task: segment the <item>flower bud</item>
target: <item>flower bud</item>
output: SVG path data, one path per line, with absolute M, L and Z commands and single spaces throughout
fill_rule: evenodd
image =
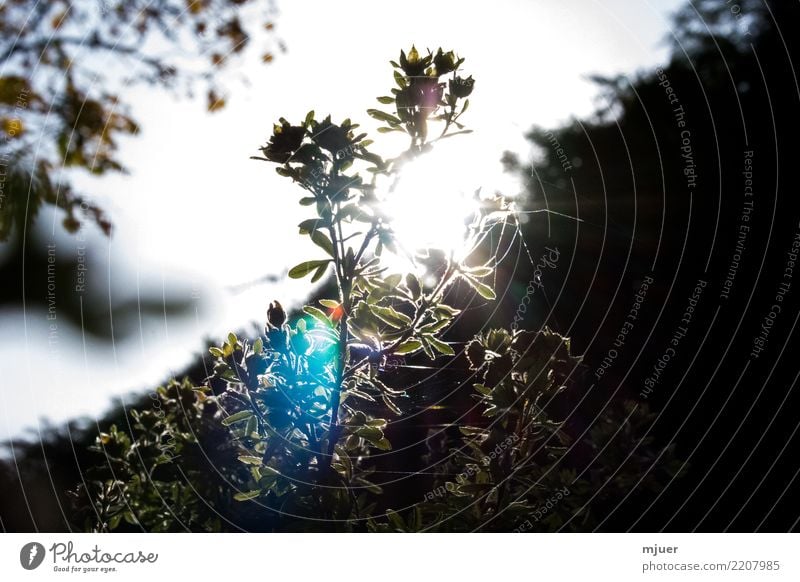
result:
M 279 328 L 286 322 L 286 314 L 280 303 L 276 300 L 270 303 L 267 314 L 268 323 L 268 327 Z
M 474 86 L 474 80 L 471 76 L 467 78 L 457 77 L 454 79 L 449 81 L 449 88 L 451 94 L 458 98 L 463 98 L 467 97 L 472 93 Z
M 433 61 L 437 75 L 441 76 L 453 72 L 456 68 L 456 57 L 453 51 L 449 51 L 445 54 L 440 47 L 436 54 Z

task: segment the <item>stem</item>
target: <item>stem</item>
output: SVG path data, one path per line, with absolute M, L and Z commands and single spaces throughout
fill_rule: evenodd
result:
M 339 325 L 339 364 L 337 371 L 331 399 L 331 417 L 329 431 L 329 437 L 324 468 L 324 472 L 329 471 L 331 466 L 335 449 L 341 430 L 339 422 L 339 411 L 341 400 L 341 392 L 347 364 L 348 330 L 348 319 L 351 306 L 350 304 L 352 269 L 346 271 L 344 263 L 345 253 L 341 223 L 338 221 L 328 227 L 333 245 L 338 287 L 340 292 L 340 301 L 342 313 Z M 332 216 L 338 216 L 338 209 L 332 207 Z
M 437 286 L 427 298 L 423 297 L 420 308 L 416 313 L 414 319 L 406 332 L 398 339 L 389 346 L 381 351 L 382 355 L 390 355 L 396 347 L 400 345 L 412 336 L 418 323 L 429 307 L 436 299 L 439 294 L 447 285 L 455 271 L 452 260 L 450 260 L 444 275 Z

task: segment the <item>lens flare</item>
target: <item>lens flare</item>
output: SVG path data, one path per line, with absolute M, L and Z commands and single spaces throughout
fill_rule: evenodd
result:
M 499 191 L 505 194 L 515 194 L 520 186 L 503 173 L 499 160 L 500 153 L 488 154 L 475 147 L 475 140 L 466 140 L 459 144 L 444 142 L 435 144 L 432 150 L 405 164 L 392 184 L 384 189 L 381 205 L 389 218 L 398 243 L 409 253 L 426 248 L 436 248 L 452 254 L 457 259 L 466 252 L 467 226 L 481 204 L 476 194 L 479 190 L 482 195 L 491 195 Z

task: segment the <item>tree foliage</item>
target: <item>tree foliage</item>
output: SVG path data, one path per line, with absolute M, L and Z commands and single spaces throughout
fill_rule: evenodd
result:
M 0 213 L 0 240 L 7 240 L 14 225 L 22 226 L 25 220 L 33 220 L 42 204 L 53 205 L 65 210 L 64 226 L 73 233 L 85 218 L 97 223 L 104 232 L 110 232 L 111 222 L 100 208 L 71 187 L 68 170 L 77 169 L 96 175 L 126 171 L 118 155 L 119 139 L 138 132 L 138 124 L 131 116 L 124 92 L 134 84 L 142 83 L 184 92 L 201 87 L 207 94 L 209 111 L 219 110 L 226 103 L 220 72 L 251 43 L 259 28 L 273 29 L 271 3 L 262 14 L 251 0 L 87 0 L 57 1 L 13 0 L 0 5 L 0 129 L 0 163 L 3 167 Z M 269 47 L 262 60 L 269 63 L 273 57 Z

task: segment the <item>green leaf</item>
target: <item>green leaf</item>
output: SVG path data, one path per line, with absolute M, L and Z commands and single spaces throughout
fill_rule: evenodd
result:
M 482 435 L 486 434 L 487 432 L 486 430 L 481 428 L 469 426 L 462 426 L 458 428 L 462 434 L 469 437 L 469 436 Z
M 329 258 L 325 260 L 314 260 L 305 262 L 297 265 L 290 270 L 288 274 L 290 278 L 297 279 L 304 277 L 307 275 L 323 266 L 327 266 L 331 261 Z
M 411 339 L 399 345 L 393 352 L 397 355 L 404 355 L 411 354 L 417 351 L 422 348 L 422 344 L 420 341 Z
M 316 282 L 323 277 L 327 269 L 327 263 L 322 265 L 318 267 L 311 280 L 312 283 Z
M 482 384 L 476 384 L 473 386 L 477 392 L 485 396 L 489 396 L 492 392 L 492 388 L 486 386 Z
M 209 348 L 209 352 L 212 356 L 217 357 L 223 357 L 223 350 L 218 347 L 213 346 Z
M 368 426 L 360 426 L 355 432 L 355 434 L 374 444 L 384 438 L 383 432 L 380 428 Z
M 229 416 L 222 420 L 222 425 L 227 426 L 239 421 L 246 420 L 253 416 L 253 412 L 249 410 L 244 410 Z
M 240 462 L 247 464 L 259 466 L 262 464 L 262 458 L 257 456 L 239 455 L 238 458 Z
M 307 114 L 304 121 L 304 126 L 308 127 L 314 119 L 315 114 L 314 110 L 310 110 Z
M 444 355 L 452 356 L 456 354 L 452 347 L 448 344 L 439 340 L 434 337 L 429 335 L 430 336 L 424 336 L 423 340 L 430 344 L 433 348 Z
M 461 310 L 452 307 L 443 303 L 441 303 L 434 308 L 434 313 L 438 315 L 453 317 L 461 313 Z
M 419 334 L 430 334 L 435 333 L 439 331 L 445 327 L 450 324 L 450 319 L 445 318 L 435 322 L 426 325 L 419 328 Z
M 245 430 L 245 434 L 248 436 L 256 435 L 258 438 L 258 431 L 257 433 L 258 425 L 257 420 L 255 416 L 252 416 L 248 419 Z
M 331 309 L 335 309 L 339 307 L 340 303 L 338 301 L 330 299 L 320 299 L 319 302 L 322 305 Z
M 310 232 L 311 240 L 333 258 L 334 252 L 333 245 L 329 237 L 319 230 L 314 230 Z
M 330 321 L 325 313 L 321 310 L 313 306 L 305 306 L 303 309 L 304 312 L 311 316 L 315 319 L 326 325 L 330 325 Z
M 401 120 L 395 116 L 377 109 L 368 109 L 367 114 L 376 119 L 387 123 L 392 126 L 396 126 L 403 124 Z
M 388 451 L 392 449 L 391 442 L 385 437 L 373 443 L 372 444 L 376 447 L 381 450 Z
M 383 104 L 391 104 L 395 102 L 395 98 L 388 96 L 382 96 L 377 98 L 378 101 Z
M 415 300 L 419 298 L 421 294 L 421 286 L 419 281 L 417 277 L 412 273 L 408 273 L 406 276 L 406 285 L 410 292 L 413 299 Z
M 313 218 L 302 221 L 298 226 L 300 234 L 308 234 L 325 226 L 327 226 L 325 222 L 318 218 Z
M 494 300 L 496 297 L 494 290 L 489 286 L 467 275 L 463 275 L 464 280 L 466 280 L 476 291 L 479 294 L 484 298 L 488 300 Z
M 403 130 L 399 128 L 395 127 L 381 127 L 377 128 L 378 133 L 387 133 L 395 131 L 399 131 L 402 132 Z
M 396 82 L 399 87 L 404 88 L 407 86 L 407 81 L 404 75 L 403 75 L 398 71 L 394 71 L 393 74 L 394 74 L 394 78 Z
M 381 396 L 384 403 L 395 415 L 400 416 L 402 413 L 401 409 L 397 406 L 389 396 L 383 393 Z
M 384 285 L 390 290 L 394 290 L 400 283 L 402 279 L 402 274 L 393 274 L 388 276 L 384 280 Z
M 404 327 L 410 326 L 412 322 L 411 318 L 404 314 L 397 311 L 390 307 L 385 307 L 374 305 L 369 305 L 370 311 L 379 319 L 389 325 L 398 329 L 402 329 Z
M 255 341 L 253 345 L 253 350 L 254 354 L 259 355 L 262 353 L 263 349 L 263 341 L 261 337 L 258 337 Z
M 237 501 L 245 501 L 253 499 L 257 497 L 262 493 L 258 490 L 252 490 L 245 492 L 241 492 L 234 495 L 234 499 Z
M 485 277 L 493 273 L 493 268 L 486 266 L 479 266 L 477 267 L 464 267 L 464 272 L 468 274 L 473 277 Z
M 300 205 L 304 206 L 308 206 L 312 205 L 316 202 L 316 198 L 314 197 L 304 197 L 299 200 Z

